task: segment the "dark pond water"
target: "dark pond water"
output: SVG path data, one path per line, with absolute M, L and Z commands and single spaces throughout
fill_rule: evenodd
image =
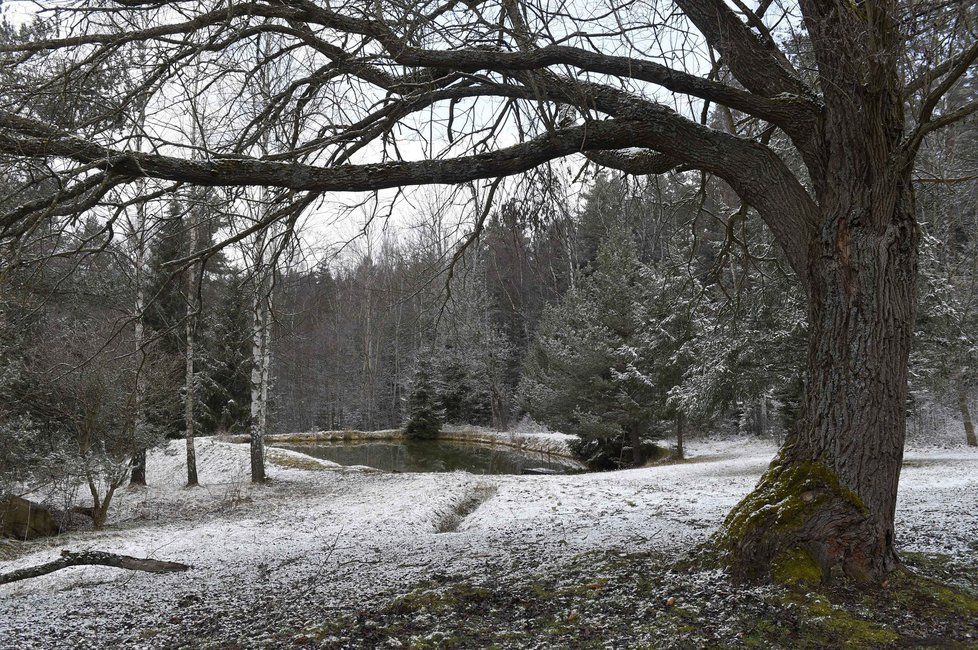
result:
M 363 465 L 387 471 L 406 472 L 445 472 L 461 470 L 476 474 L 520 474 L 539 469 L 563 472 L 568 470 L 567 466 L 554 462 L 548 462 L 545 457 L 524 455 L 508 448 L 466 443 L 443 441 L 384 441 L 380 442 L 344 443 L 328 443 L 309 445 L 280 445 L 285 448 L 344 465 Z

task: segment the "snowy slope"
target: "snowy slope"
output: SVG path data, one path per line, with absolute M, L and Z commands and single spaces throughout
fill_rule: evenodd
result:
M 161 645 L 177 630 L 210 625 L 248 625 L 246 613 L 258 608 L 266 615 L 302 619 L 320 612 L 406 591 L 421 579 L 443 575 L 479 576 L 489 570 L 543 570 L 583 552 L 606 549 L 680 551 L 707 538 L 733 504 L 750 490 L 775 453 L 772 445 L 734 439 L 691 442 L 689 463 L 618 472 L 556 476 L 474 476 L 463 472 L 444 474 L 389 474 L 340 468 L 325 461 L 310 465 L 303 455 L 275 449 L 270 470 L 272 484 L 254 487 L 247 483 L 247 446 L 200 439 L 198 453 L 203 489 L 184 489 L 182 448 L 177 442 L 148 459 L 150 489 L 121 492 L 110 530 L 99 533 L 78 533 L 31 546 L 28 554 L 0 565 L 1 572 L 55 557 L 61 548 L 90 548 L 187 562 L 194 568 L 188 573 L 157 576 L 100 567 L 75 568 L 0 588 L 0 639 L 15 647 L 47 646 L 55 642 L 80 645 L 124 644 Z M 964 449 L 910 453 L 901 483 L 898 522 L 903 548 L 954 554 L 975 553 L 969 546 L 978 536 L 978 454 Z M 467 517 L 454 516 L 464 505 Z M 458 525 L 456 532 L 438 532 Z

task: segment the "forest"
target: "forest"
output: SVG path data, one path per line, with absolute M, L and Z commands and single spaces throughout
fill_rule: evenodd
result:
M 295 0 L 60 0 L 0 3 L 0 643 L 6 647 L 460 647 L 969 647 L 978 637 L 978 5 L 972 0 L 629 0 L 343 1 Z

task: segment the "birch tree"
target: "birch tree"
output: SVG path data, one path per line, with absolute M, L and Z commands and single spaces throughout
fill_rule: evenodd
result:
M 282 250 L 274 247 L 286 245 L 288 237 L 280 230 L 271 229 L 257 231 L 253 237 L 242 242 L 241 249 L 250 277 L 251 347 L 250 392 L 250 419 L 249 423 L 251 475 L 253 483 L 265 482 L 264 439 L 268 429 L 268 405 L 272 360 L 272 307 L 275 272 Z M 258 201 L 249 202 L 248 209 L 254 213 L 251 223 L 260 223 L 269 203 L 261 197 Z
M 134 396 L 134 408 L 135 414 L 134 435 L 138 441 L 147 424 L 145 405 L 147 386 L 145 346 L 148 342 L 146 337 L 144 316 L 146 309 L 146 278 L 149 260 L 146 205 L 141 203 L 136 206 L 134 218 L 129 221 L 129 231 L 128 235 L 132 249 L 132 280 L 134 292 L 133 311 L 133 341 L 137 357 Z M 146 486 L 146 449 L 134 452 L 129 485 L 138 486 Z
M 270 271 L 263 239 L 259 237 L 256 242 L 258 249 L 255 254 L 252 302 L 252 352 L 251 385 L 251 417 L 250 432 L 251 474 L 253 482 L 263 482 L 265 478 L 264 451 L 264 437 L 267 431 L 268 388 L 271 357 L 271 292 Z
M 196 321 L 199 309 L 198 294 L 198 281 L 203 272 L 198 263 L 193 263 L 188 269 L 186 275 L 186 307 L 184 328 L 185 357 L 184 412 L 184 420 L 186 447 L 187 487 L 195 487 L 199 485 L 196 462 L 195 433 L 195 396 L 196 392 L 194 362 Z M 199 206 L 192 206 L 187 213 L 187 227 L 189 234 L 189 255 L 193 256 L 197 249 L 199 230 Z

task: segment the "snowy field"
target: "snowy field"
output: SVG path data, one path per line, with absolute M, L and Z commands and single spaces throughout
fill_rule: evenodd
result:
M 752 487 L 776 451 L 772 445 L 738 439 L 690 441 L 688 463 L 609 473 L 550 476 L 477 476 L 460 472 L 448 474 L 387 474 L 365 469 L 345 468 L 280 449 L 270 451 L 270 485 L 256 487 L 249 485 L 247 446 L 202 439 L 197 442 L 202 488 L 184 489 L 183 442 L 175 441 L 148 458 L 150 488 L 120 492 L 107 531 L 76 533 L 29 545 L 18 559 L 0 563 L 1 572 L 55 558 L 62 548 L 95 549 L 183 562 L 193 566 L 187 573 L 153 575 L 100 567 L 78 567 L 0 588 L 0 647 L 155 647 L 181 643 L 258 646 L 269 631 L 315 623 L 330 612 L 405 593 L 420 581 L 433 578 L 544 571 L 590 550 L 679 552 L 705 539 L 721 522 L 725 513 Z M 900 489 L 898 529 L 902 549 L 978 556 L 978 452 L 962 448 L 909 451 Z

